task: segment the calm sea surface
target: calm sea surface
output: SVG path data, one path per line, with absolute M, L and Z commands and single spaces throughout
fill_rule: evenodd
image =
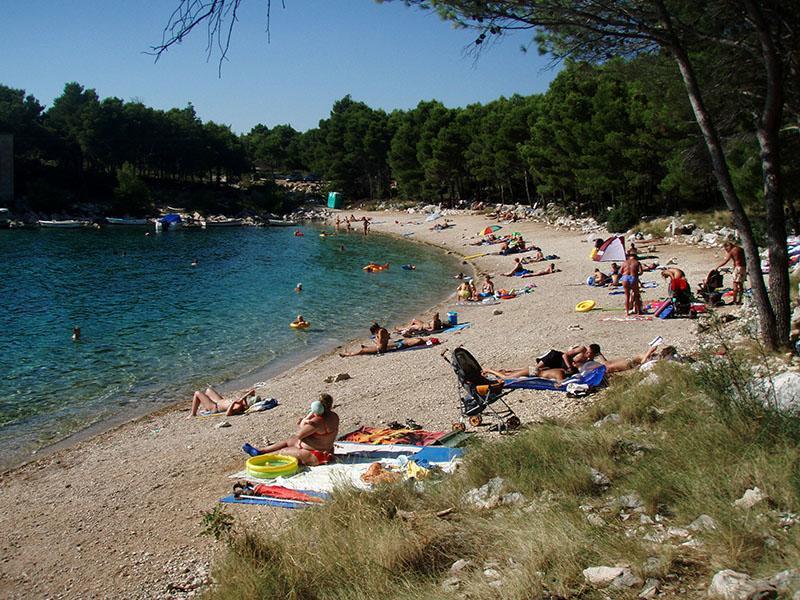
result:
M 371 321 L 393 322 L 442 299 L 452 289 L 459 262 L 435 249 L 385 236 L 348 234 L 321 238 L 317 228 L 303 227 L 304 237 L 294 237 L 294 228 L 247 228 L 176 231 L 145 236 L 146 228 L 108 228 L 101 230 L 0 230 L 0 465 L 6 466 L 29 457 L 31 452 L 86 428 L 185 398 L 188 405 L 192 390 L 207 383 L 229 382 L 228 387 L 264 376 L 356 336 L 367 336 Z M 388 271 L 369 275 L 360 268 L 370 261 L 392 263 Z M 299 333 L 287 325 L 300 312 L 313 326 Z M 71 341 L 72 326 L 81 326 L 82 340 Z M 408 262 L 418 266 L 415 272 L 399 268 Z M 303 282 L 303 293 L 294 293 L 296 283 Z

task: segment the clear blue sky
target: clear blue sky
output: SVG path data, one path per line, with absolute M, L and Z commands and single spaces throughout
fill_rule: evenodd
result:
M 389 110 L 413 108 L 421 100 L 438 99 L 451 108 L 517 94 L 543 93 L 556 73 L 547 69 L 548 59 L 538 56 L 535 49 L 523 54 L 519 47 L 529 41 L 529 36 L 518 34 L 488 48 L 477 61 L 463 51 L 475 34 L 454 28 L 435 15 L 405 7 L 401 2 L 378 4 L 370 0 L 286 0 L 285 10 L 279 0 L 273 0 L 270 44 L 266 35 L 266 0 L 245 0 L 221 79 L 216 55 L 207 62 L 205 30 L 199 30 L 156 62 L 143 52 L 160 40 L 161 32 L 178 0 L 0 0 L 0 84 L 23 89 L 47 106 L 62 92 L 65 82 L 74 81 L 97 90 L 101 98 L 115 96 L 127 101 L 136 99 L 161 110 L 193 103 L 201 119 L 231 125 L 235 132 L 246 132 L 258 122 L 270 126 L 287 123 L 304 132 L 328 116 L 333 102 L 348 94 L 372 107 Z

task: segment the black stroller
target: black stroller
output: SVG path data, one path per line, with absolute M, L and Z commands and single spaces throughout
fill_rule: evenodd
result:
M 504 389 L 505 385 L 503 381 L 490 380 L 483 376 L 481 367 L 475 358 L 465 348 L 457 347 L 452 352 L 449 361 L 443 352 L 442 357 L 451 365 L 458 379 L 460 387 L 460 404 L 461 418 L 459 422 L 453 424 L 453 430 L 462 431 L 466 429 L 465 421 L 474 427 L 481 426 L 485 416 L 500 433 L 519 428 L 520 420 L 502 397 L 514 390 Z M 492 406 L 499 400 L 501 407 Z
M 714 269 L 709 272 L 703 283 L 699 284 L 698 289 L 699 294 L 705 303 L 713 307 L 724 305 L 722 298 L 722 292 L 718 290 L 723 287 L 723 275 L 718 270 Z

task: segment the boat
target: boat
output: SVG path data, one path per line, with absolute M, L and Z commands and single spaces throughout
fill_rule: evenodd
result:
M 148 219 L 125 218 L 121 218 L 107 217 L 106 220 L 109 225 L 116 225 L 139 226 L 148 225 Z
M 38 223 L 42 228 L 79 228 L 85 225 L 86 223 L 82 221 L 76 220 L 39 220 Z
M 180 227 L 182 221 L 180 216 L 176 214 L 168 214 L 155 220 L 155 228 L 157 232 L 176 229 Z
M 217 221 L 207 220 L 205 222 L 205 227 L 224 227 L 243 226 L 245 223 L 243 219 L 232 219 L 216 220 Z
M 270 226 L 282 226 L 286 227 L 293 226 L 297 226 L 298 222 L 294 221 L 275 219 L 268 219 L 267 221 Z

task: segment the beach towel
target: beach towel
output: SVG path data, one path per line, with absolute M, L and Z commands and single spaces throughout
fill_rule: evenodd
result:
M 277 507 L 291 509 L 301 509 L 319 505 L 319 501 L 323 501 L 329 497 L 328 493 L 309 490 L 294 490 L 305 495 L 311 496 L 320 499 L 318 500 L 308 501 L 274 497 L 250 496 L 243 495 L 237 498 L 233 495 L 229 495 L 224 497 L 219 500 L 220 503 L 240 504 L 245 504 Z
M 340 436 L 339 441 L 364 443 L 367 444 L 406 444 L 416 446 L 427 446 L 432 444 L 444 436 L 446 432 L 434 432 L 422 430 L 380 428 L 364 426 L 356 430 Z
M 530 377 L 510 379 L 505 380 L 505 388 L 510 389 L 526 389 L 552 391 L 568 392 L 569 386 L 586 386 L 590 389 L 594 388 L 601 384 L 605 376 L 606 368 L 604 365 L 600 365 L 584 373 L 580 373 L 567 379 L 560 383 L 553 380 L 539 377 Z
M 603 317 L 600 321 L 616 321 L 620 322 L 633 321 L 651 321 L 655 318 L 651 315 L 629 315 L 622 317 Z

